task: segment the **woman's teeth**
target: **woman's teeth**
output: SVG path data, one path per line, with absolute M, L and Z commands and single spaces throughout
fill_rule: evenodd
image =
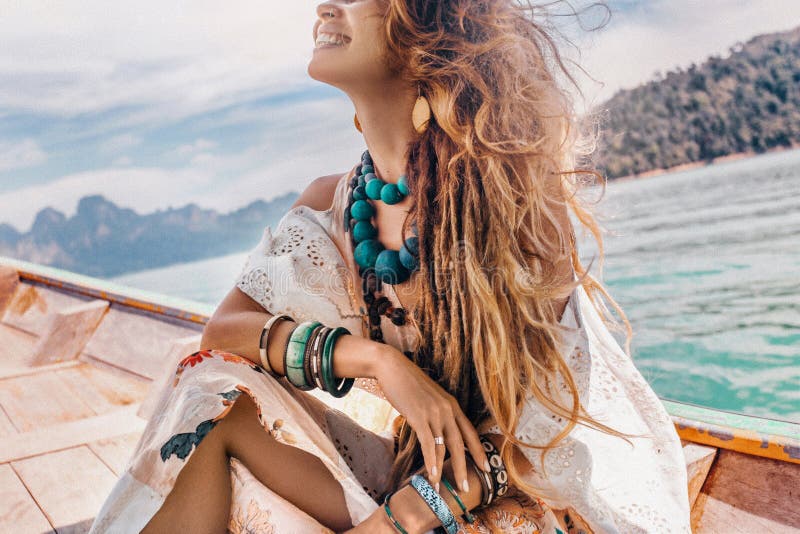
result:
M 332 34 L 323 32 L 318 34 L 315 46 L 318 47 L 326 45 L 339 46 L 344 44 L 344 36 L 341 34 Z

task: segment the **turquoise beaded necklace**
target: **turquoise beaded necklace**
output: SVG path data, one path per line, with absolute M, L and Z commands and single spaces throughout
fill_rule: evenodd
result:
M 402 201 L 409 193 L 406 176 L 401 176 L 396 184 L 388 183 L 377 177 L 369 151 L 362 153 L 361 162 L 357 167 L 355 176 L 351 179 L 347 205 L 345 209 L 345 230 L 350 232 L 354 256 L 362 282 L 364 299 L 368 309 L 370 339 L 383 342 L 383 336 L 380 326 L 380 315 L 388 316 L 395 325 L 403 325 L 406 321 L 406 310 L 401 307 L 396 309 L 385 295 L 375 295 L 381 292 L 381 284 L 386 283 L 394 285 L 407 281 L 413 272 L 419 270 L 418 247 L 419 242 L 416 224 L 412 226 L 414 236 L 407 238 L 399 251 L 385 248 L 377 239 L 378 232 L 371 220 L 376 213 L 372 202 L 380 200 L 387 204 L 395 204 Z
M 406 239 L 403 247 L 399 250 L 386 249 L 376 238 L 378 234 L 377 228 L 372 224 L 371 219 L 376 213 L 371 201 L 379 200 L 390 205 L 401 202 L 409 193 L 405 175 L 401 176 L 396 184 L 385 182 L 376 175 L 369 152 L 365 151 L 362 156 L 362 162 L 357 171 L 356 184 L 352 192 L 352 202 L 348 207 L 348 214 L 354 222 L 352 236 L 354 247 L 354 259 L 361 269 L 374 268 L 377 276 L 383 283 L 398 284 L 408 280 L 412 273 L 419 269 L 418 254 L 418 239 L 416 225 L 413 229 L 415 235 Z

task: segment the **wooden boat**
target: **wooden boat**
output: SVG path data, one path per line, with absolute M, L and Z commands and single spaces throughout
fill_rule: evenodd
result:
M 151 412 L 156 395 L 183 356 L 198 350 L 203 326 L 213 311 L 212 306 L 146 292 L 47 267 L 0 257 L 0 502 L 0 533 L 87 532 L 93 519 L 127 462 Z M 684 445 L 694 532 L 732 533 L 737 532 L 800 532 L 800 424 L 743 415 L 663 399 Z M 318 397 L 349 413 L 364 426 L 379 431 L 391 423 L 393 408 L 365 392 L 355 390 L 342 400 L 322 394 Z

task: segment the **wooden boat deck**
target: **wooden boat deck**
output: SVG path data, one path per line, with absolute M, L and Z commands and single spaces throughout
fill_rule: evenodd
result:
M 146 293 L 73 274 L 0 258 L 0 532 L 43 533 L 87 533 L 95 515 L 124 469 L 149 418 L 155 396 L 181 357 L 199 349 L 201 328 L 213 310 L 208 306 Z M 756 432 L 730 431 L 731 420 L 713 410 L 689 407 L 665 401 L 684 443 L 695 532 L 800 532 L 797 489 L 800 485 L 800 425 L 739 416 L 745 422 L 752 419 L 762 425 Z M 335 399 L 319 396 L 351 414 L 367 428 L 384 429 L 391 413 L 369 419 L 358 413 L 360 399 Z
M 27 280 L 21 283 L 9 269 L 0 267 L 0 342 L 0 514 L 0 532 L 48 533 L 87 533 L 93 519 L 132 454 L 148 418 L 146 399 L 156 385 L 159 371 L 168 369 L 165 360 L 173 352 L 189 354 L 192 342 L 199 346 L 202 324 L 181 320 L 164 321 L 165 317 L 112 302 L 62 291 Z
M 51 532 L 57 527 L 59 532 L 87 532 L 94 516 L 124 467 L 124 459 L 130 456 L 144 426 L 136 412 L 147 393 L 150 381 L 85 357 L 73 361 L 36 367 L 29 364 L 37 338 L 4 323 L 0 328 L 0 343 L 4 355 L 16 355 L 12 362 L 5 359 L 0 369 L 0 502 L 4 504 L 0 516 L 0 532 Z

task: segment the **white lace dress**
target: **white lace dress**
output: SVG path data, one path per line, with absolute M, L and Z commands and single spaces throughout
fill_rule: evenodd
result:
M 572 533 L 609 532 L 690 532 L 686 471 L 680 440 L 661 402 L 601 322 L 584 289 L 575 289 L 560 323 L 570 329 L 562 345 L 588 413 L 614 429 L 647 436 L 632 439 L 633 447 L 623 440 L 579 425 L 545 459 L 547 479 L 538 472 L 539 450 L 523 448 L 532 467 L 525 480 L 545 489 L 548 497 L 533 500 L 513 489 L 478 514 L 472 526 L 459 520 L 460 532 Z M 350 518 L 357 525 L 379 507 L 376 500 L 383 491 L 393 452 L 391 431 L 373 431 L 359 425 L 344 413 L 291 386 L 284 377 L 278 381 L 241 356 L 210 349 L 189 355 L 176 368 L 174 381 L 161 392 L 160 402 L 125 470 L 97 516 L 90 532 L 134 533 L 141 530 L 162 505 L 183 466 L 207 432 L 226 414 L 240 393 L 253 397 L 262 427 L 279 441 L 302 449 L 320 458 L 343 488 Z M 317 320 L 329 326 L 343 326 L 356 335 L 367 336 L 366 315 L 351 246 L 342 226 L 349 174 L 340 179 L 330 210 L 318 211 L 302 206 L 289 210 L 273 231 L 267 226 L 259 243 L 250 253 L 235 285 L 273 314 L 288 314 L 298 321 Z M 232 501 L 229 532 L 331 532 L 313 518 L 264 486 L 237 459 L 231 459 Z M 564 422 L 531 397 L 525 406 L 516 434 L 523 441 L 543 446 L 563 428 Z M 366 397 L 361 410 L 391 411 L 374 380 L 358 379 L 352 394 Z M 413 350 L 414 338 L 409 325 L 400 327 L 381 317 L 384 340 L 402 351 Z M 397 306 L 401 305 L 390 285 L 384 284 L 385 295 Z M 477 430 L 500 433 L 489 421 Z

